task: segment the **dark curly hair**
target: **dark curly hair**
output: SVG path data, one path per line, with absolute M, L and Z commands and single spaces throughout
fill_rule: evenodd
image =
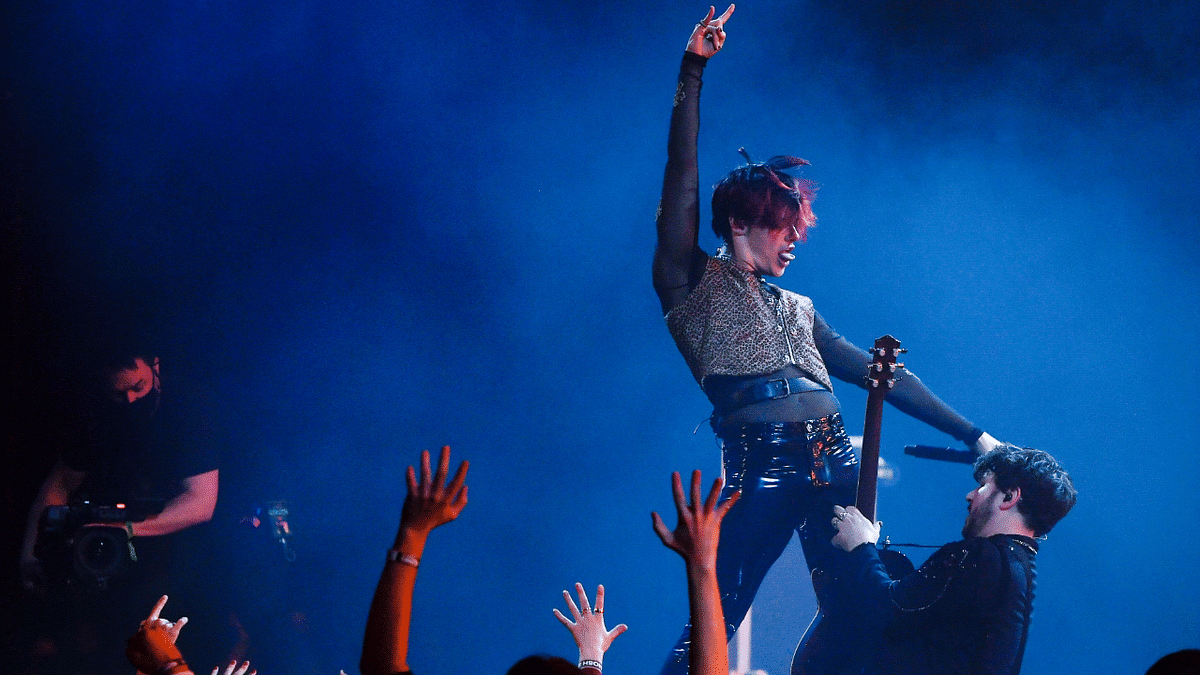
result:
M 733 169 L 714 186 L 712 201 L 712 230 L 727 243 L 731 242 L 732 234 L 729 219 L 733 218 L 752 227 L 766 227 L 773 230 L 795 225 L 802 241 L 806 240 L 806 230 L 817 222 L 811 208 L 817 189 L 816 182 L 786 174 L 783 170 L 810 164 L 805 159 L 789 156 L 776 156 L 765 162 L 753 163 L 743 147 L 738 150 L 749 164 Z
M 982 483 L 989 473 L 994 477 L 995 485 L 1002 491 L 1007 492 L 1019 487 L 1022 496 L 1016 507 L 1028 526 L 1038 537 L 1048 533 L 1056 523 L 1066 515 L 1076 502 L 1077 492 L 1068 473 L 1054 457 L 1041 450 L 1005 445 L 978 458 L 974 465 L 974 478 Z

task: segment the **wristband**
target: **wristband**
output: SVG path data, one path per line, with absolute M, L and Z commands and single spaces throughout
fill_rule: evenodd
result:
M 601 661 L 588 659 L 578 661 L 578 668 L 581 670 L 585 668 L 594 668 L 599 671 L 602 670 L 602 665 Z
M 161 675 L 176 675 L 179 673 L 190 672 L 190 669 L 183 659 L 177 659 L 168 662 L 161 668 L 157 672 Z
M 419 567 L 419 559 L 411 555 L 403 553 L 399 550 L 395 549 L 389 549 L 387 556 L 387 560 L 390 562 L 398 562 L 402 564 L 411 566 L 415 568 Z

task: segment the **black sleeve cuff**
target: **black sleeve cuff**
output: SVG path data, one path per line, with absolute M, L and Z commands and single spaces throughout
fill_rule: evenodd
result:
M 973 427 L 966 437 L 961 440 L 969 446 L 973 447 L 976 442 L 983 435 L 984 431 L 978 427 Z
M 705 67 L 708 60 L 708 58 L 690 51 L 685 51 L 683 58 L 683 64 L 693 64 L 703 68 Z

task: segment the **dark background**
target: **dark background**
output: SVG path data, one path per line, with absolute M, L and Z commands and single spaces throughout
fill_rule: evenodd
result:
M 46 434 L 70 360 L 98 324 L 150 325 L 162 339 L 164 364 L 215 393 L 213 417 L 224 431 L 221 492 L 204 589 L 170 604 L 220 625 L 232 602 L 262 610 L 246 627 L 263 669 L 329 673 L 355 668 L 369 598 L 399 515 L 405 465 L 445 442 L 472 462 L 470 504 L 459 521 L 432 535 L 417 591 L 411 664 L 421 672 L 499 672 L 530 651 L 573 655 L 573 643 L 549 612 L 572 582 L 607 585 L 609 617 L 630 624 L 605 663 L 615 673 L 654 673 L 687 614 L 682 564 L 650 533 L 649 510 L 670 511 L 669 471 L 719 471 L 718 451 L 703 420 L 710 411 L 663 326 L 648 270 L 677 59 L 704 5 L 534 2 L 400 4 L 362 1 L 218 2 L 10 3 L 1 23 L 6 366 L 6 593 L 10 596 L 24 512 L 55 456 Z M 737 163 L 743 145 L 757 158 L 787 153 L 810 159 L 820 222 L 781 284 L 811 297 L 828 321 L 860 346 L 889 331 L 911 349 L 905 361 L 943 398 L 998 438 L 1051 451 L 1071 470 L 1082 497 L 1039 554 L 1038 599 L 1024 673 L 1142 672 L 1162 653 L 1199 644 L 1200 588 L 1196 581 L 1198 306 L 1198 13 L 1191 2 L 747 2 L 734 13 L 725 50 L 709 64 L 702 104 L 701 179 L 708 186 Z M 880 515 L 894 540 L 940 543 L 957 538 L 971 481 L 966 468 L 903 457 L 903 444 L 953 441 L 891 409 L 884 420 L 884 456 L 901 474 L 881 495 Z M 798 552 L 789 549 L 755 605 L 753 667 L 782 674 L 813 607 Z M 292 564 L 236 521 L 257 502 L 288 499 L 299 558 Z M 837 388 L 854 434 L 865 396 L 844 383 Z M 184 651 L 222 653 L 236 642 L 190 645 Z

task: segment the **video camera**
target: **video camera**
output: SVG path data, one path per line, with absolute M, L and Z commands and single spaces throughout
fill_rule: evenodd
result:
M 136 556 L 124 525 L 128 521 L 140 521 L 162 509 L 163 500 L 145 500 L 135 504 L 96 505 L 86 502 L 63 506 L 49 506 L 42 514 L 37 545 L 35 552 L 47 581 L 78 587 L 88 591 L 102 591 L 107 589 L 110 581 L 126 574 Z M 103 524 L 110 527 L 95 527 Z

